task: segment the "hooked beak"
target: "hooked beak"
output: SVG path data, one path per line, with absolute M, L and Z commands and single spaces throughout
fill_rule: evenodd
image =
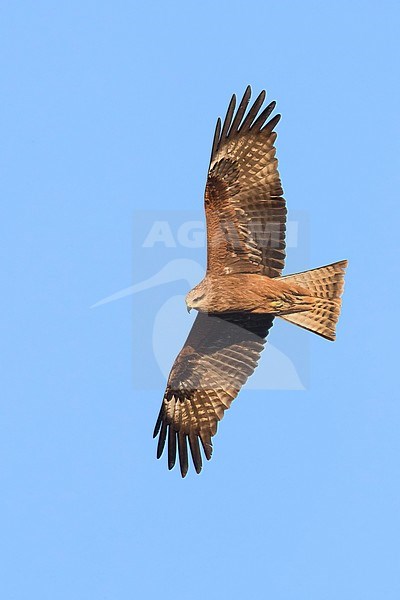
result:
M 187 307 L 187 312 L 190 313 L 192 309 L 188 304 Z

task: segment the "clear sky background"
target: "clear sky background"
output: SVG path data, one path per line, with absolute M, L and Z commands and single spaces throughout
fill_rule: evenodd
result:
M 268 2 L 50 2 L 3 2 L 0 8 L 1 71 L 0 152 L 2 288 L 0 313 L 2 332 L 0 442 L 1 598 L 5 600 L 86 600 L 266 598 L 277 600 L 398 600 L 400 593 L 400 428 L 398 342 L 399 139 L 399 50 L 400 10 L 398 2 Z M 310 223 L 309 255 L 304 270 L 347 257 L 350 261 L 337 343 L 333 344 L 293 327 L 294 343 L 310 357 L 306 391 L 244 390 L 220 426 L 213 458 L 198 477 L 191 471 L 185 480 L 156 458 L 152 430 L 164 390 L 159 371 L 147 389 L 138 389 L 136 375 L 149 363 L 145 354 L 141 363 L 132 359 L 153 333 L 142 324 L 154 313 L 161 289 L 90 309 L 99 300 L 135 282 L 134 223 L 138 211 L 200 210 L 215 118 L 224 112 L 232 92 L 241 94 L 249 82 L 257 94 L 264 86 L 284 116 L 279 126 L 278 155 L 289 211 L 307 211 Z M 287 327 L 277 322 L 270 335 L 271 343 L 283 348 Z M 175 350 L 180 341 L 172 329 L 163 342 Z M 288 255 L 287 272 L 298 266 Z

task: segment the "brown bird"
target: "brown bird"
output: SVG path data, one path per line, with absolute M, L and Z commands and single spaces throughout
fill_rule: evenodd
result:
M 262 91 L 246 114 L 252 91 L 249 85 L 236 112 L 236 96 L 232 96 L 223 125 L 218 118 L 213 142 L 205 194 L 205 207 L 207 226 L 207 270 L 204 279 L 186 297 L 187 308 L 199 311 L 189 335 L 172 368 L 153 436 L 159 435 L 157 455 L 160 459 L 167 439 L 169 469 L 173 468 L 178 450 L 182 478 L 188 471 L 188 443 L 197 474 L 202 470 L 201 444 L 206 458 L 210 460 L 212 452 L 211 438 L 216 434 L 218 423 L 256 367 L 275 315 L 331 340 L 335 340 L 335 330 L 339 315 L 347 260 L 293 275 L 281 276 L 285 257 L 286 207 L 278 171 L 274 145 L 277 135 L 273 130 L 280 119 L 280 114 L 267 121 L 275 106 L 273 101 L 260 113 L 266 94 Z

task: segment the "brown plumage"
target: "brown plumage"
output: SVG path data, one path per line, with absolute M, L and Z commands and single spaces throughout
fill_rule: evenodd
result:
M 199 312 L 188 338 L 172 368 L 153 437 L 159 435 L 157 457 L 161 457 L 166 441 L 168 448 L 168 467 L 173 469 L 178 451 L 182 477 L 188 472 L 188 444 L 196 471 L 200 473 L 202 466 L 201 444 L 206 459 L 211 459 L 213 437 L 217 430 L 217 424 L 256 367 L 275 315 L 331 340 L 335 340 L 335 328 L 339 315 L 347 260 L 305 272 L 281 277 L 285 256 L 286 207 L 278 171 L 274 145 L 277 135 L 273 130 L 280 118 L 280 114 L 267 121 L 275 106 L 273 101 L 259 114 L 266 95 L 263 90 L 245 116 L 251 93 L 249 86 L 235 114 L 236 96 L 232 97 L 223 125 L 218 118 L 214 137 L 205 193 L 205 208 L 207 224 L 207 269 L 205 277 L 186 297 L 187 309 L 195 308 Z

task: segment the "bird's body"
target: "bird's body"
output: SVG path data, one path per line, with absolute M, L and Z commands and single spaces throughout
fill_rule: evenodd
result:
M 154 433 L 159 436 L 157 454 L 160 458 L 167 441 L 169 469 L 174 466 L 178 450 L 182 477 L 188 472 L 188 444 L 196 471 L 200 473 L 202 466 L 201 444 L 205 457 L 211 459 L 212 449 L 211 437 L 215 435 L 218 422 L 256 367 L 270 329 L 276 316 L 331 340 L 335 339 L 336 325 L 339 317 L 347 260 L 293 275 L 282 276 L 285 256 L 286 207 L 275 155 L 276 126 L 281 115 L 268 119 L 275 106 L 274 101 L 259 113 L 266 94 L 261 93 L 247 112 L 251 91 L 248 86 L 235 113 L 236 97 L 232 97 L 223 125 L 218 118 L 213 142 L 205 194 L 205 208 L 207 224 L 207 269 L 205 277 L 186 297 L 186 306 L 199 312 L 187 339 L 172 368 Z
M 202 282 L 187 295 L 187 308 L 194 308 L 202 312 L 213 313 L 243 312 L 248 313 L 268 313 L 272 315 L 283 315 L 295 312 L 312 309 L 315 301 L 312 295 L 307 290 L 298 285 L 286 282 L 284 278 L 271 278 L 264 275 L 247 273 L 218 276 L 212 274 L 206 275 Z

